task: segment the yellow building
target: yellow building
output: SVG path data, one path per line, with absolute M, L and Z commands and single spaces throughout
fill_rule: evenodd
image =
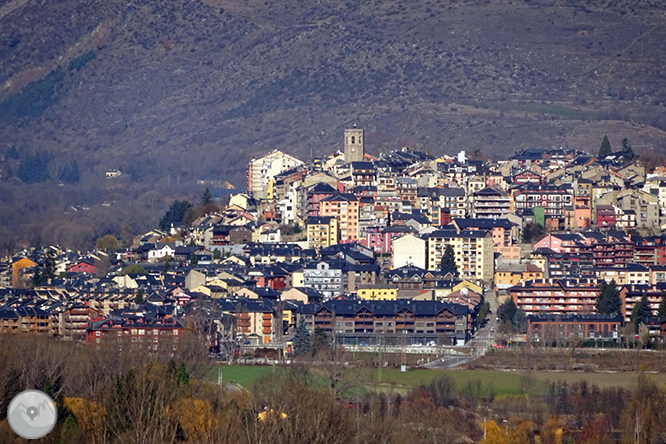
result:
M 434 300 L 443 300 L 447 298 L 449 294 L 459 291 L 464 288 L 466 288 L 474 292 L 479 294 L 483 294 L 483 287 L 472 282 L 468 280 L 452 280 L 448 281 L 443 281 L 441 285 L 433 289 L 433 296 Z
M 309 248 L 324 248 L 338 244 L 339 236 L 338 221 L 336 217 L 330 216 L 320 216 L 316 217 L 310 217 L 307 221 L 307 237 Z
M 515 265 L 511 264 L 503 264 L 495 270 L 495 285 L 497 289 L 506 289 L 530 280 L 543 279 L 543 271 L 537 266 L 533 264 L 519 264 Z
M 491 234 L 487 231 L 473 230 L 439 230 L 428 234 L 428 270 L 435 270 L 439 268 L 443 254 L 447 245 L 451 245 L 454 251 L 457 269 L 460 277 L 479 279 L 485 281 L 493 280 L 494 262 L 494 246 Z
M 397 288 L 393 287 L 385 286 L 365 286 L 358 288 L 357 293 L 358 297 L 362 300 L 397 300 Z

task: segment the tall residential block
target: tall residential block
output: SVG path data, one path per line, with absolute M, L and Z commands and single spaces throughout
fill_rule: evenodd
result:
M 317 216 L 308 218 L 307 223 L 307 234 L 308 244 L 310 248 L 326 248 L 330 246 L 338 244 L 338 218 L 331 216 Z
M 428 243 L 428 270 L 435 270 L 439 268 L 444 251 L 447 245 L 451 245 L 454 251 L 456 264 L 460 277 L 474 278 L 489 282 L 493 277 L 494 269 L 494 248 L 492 236 L 489 231 L 473 230 L 438 230 L 427 235 Z

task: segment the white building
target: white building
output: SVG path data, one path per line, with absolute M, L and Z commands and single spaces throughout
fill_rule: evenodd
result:
M 426 246 L 427 244 L 425 240 L 412 234 L 407 234 L 392 241 L 392 257 L 393 269 L 399 268 L 409 264 L 426 270 Z
M 284 153 L 278 150 L 275 150 L 267 155 L 250 161 L 248 167 L 248 190 L 254 193 L 255 197 L 262 198 L 272 187 L 273 181 L 276 176 L 281 173 L 303 165 L 304 162 L 290 155 Z

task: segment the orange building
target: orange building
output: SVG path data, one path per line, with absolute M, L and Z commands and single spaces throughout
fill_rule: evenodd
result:
M 338 219 L 338 223 L 340 235 L 339 239 L 340 243 L 349 243 L 358 241 L 359 235 L 359 203 L 357 198 L 352 194 L 341 193 L 327 197 L 321 201 L 319 211 L 319 216 L 332 216 Z
M 37 266 L 37 264 L 31 260 L 26 258 L 21 258 L 12 264 L 13 277 L 13 281 L 12 283 L 14 287 L 17 287 L 22 270 L 23 270 Z

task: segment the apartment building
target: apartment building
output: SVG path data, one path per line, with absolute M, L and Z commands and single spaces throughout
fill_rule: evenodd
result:
M 456 264 L 460 277 L 473 278 L 488 281 L 493 280 L 494 262 L 494 248 L 492 236 L 489 231 L 471 230 L 438 230 L 427 235 L 427 268 L 432 271 L 439 268 L 443 254 L 447 245 L 451 245 L 454 251 Z
M 327 299 L 339 296 L 344 293 L 345 282 L 342 264 L 331 264 L 322 261 L 308 264 L 303 271 L 304 287 L 312 288 L 318 291 Z
M 620 328 L 623 320 L 621 315 L 593 314 L 538 314 L 528 316 L 528 337 L 531 341 L 550 346 L 567 345 L 574 341 L 594 339 L 616 340 L 620 338 Z
M 51 336 L 57 333 L 54 330 L 53 322 L 49 313 L 37 307 L 23 306 L 18 307 L 9 307 L 0 309 L 0 333 L 24 334 L 23 333 L 39 334 Z
M 573 204 L 573 190 L 569 188 L 548 185 L 534 184 L 525 184 L 513 193 L 514 206 L 514 210 L 517 215 L 521 215 L 524 209 L 529 208 L 544 207 L 545 218 L 553 218 L 564 219 L 565 211 L 565 207 Z
M 377 343 L 382 336 L 389 341 L 393 339 L 397 344 L 402 343 L 403 337 L 411 341 L 421 343 L 432 341 L 448 345 L 461 345 L 468 340 L 474 330 L 474 316 L 465 305 L 448 303 L 439 301 L 363 301 L 336 300 L 330 301 L 315 309 L 313 314 L 314 320 L 313 326 L 330 332 L 334 330 L 337 340 L 343 343 L 355 343 L 359 341 Z
M 558 280 L 544 279 L 523 282 L 519 285 L 511 287 L 508 290 L 516 306 L 524 310 L 527 315 L 546 314 L 590 314 L 596 312 L 596 304 L 601 284 L 597 279 L 564 279 Z
M 145 319 L 141 317 L 135 316 L 124 318 L 110 318 L 91 321 L 86 330 L 86 344 L 90 345 L 113 344 L 120 346 L 127 344 L 131 347 L 150 351 L 177 350 L 181 338 L 185 333 L 185 324 L 183 320 L 175 318 L 163 318 Z
M 511 213 L 511 199 L 506 192 L 491 187 L 487 187 L 477 192 L 472 195 L 471 208 L 472 217 L 477 218 L 500 218 L 505 217 Z
M 654 316 L 658 311 L 666 289 L 666 283 L 660 283 L 658 284 L 648 284 L 640 285 L 632 284 L 624 285 L 620 291 L 620 295 L 622 302 L 622 314 L 623 318 L 626 322 L 630 321 L 631 315 L 634 305 L 640 301 L 643 295 L 647 296 L 648 302 Z
M 320 203 L 325 198 L 332 196 L 337 193 L 337 189 L 327 183 L 321 182 L 307 188 L 307 192 L 303 193 L 304 201 L 304 208 L 302 209 L 302 213 L 309 217 L 317 216 L 319 215 Z
M 307 226 L 307 238 L 309 247 L 318 249 L 327 247 L 338 244 L 339 236 L 338 218 L 331 216 L 317 216 L 313 217 L 309 217 L 306 224 Z
M 276 176 L 279 174 L 305 164 L 304 162 L 279 150 L 276 150 L 264 156 L 252 159 L 248 165 L 248 190 L 253 193 L 255 197 L 266 197 L 266 193 L 268 189 L 273 187 L 273 182 Z
M 339 193 L 323 199 L 320 203 L 319 216 L 331 216 L 338 219 L 339 233 L 340 231 L 339 243 L 347 243 L 359 241 L 359 200 L 352 194 L 347 194 Z

